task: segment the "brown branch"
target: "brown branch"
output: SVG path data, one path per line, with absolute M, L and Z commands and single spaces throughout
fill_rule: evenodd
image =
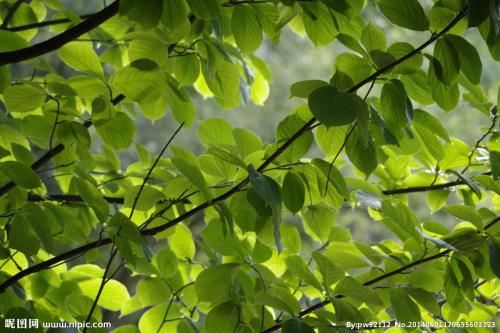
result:
M 366 286 L 370 286 L 387 279 L 395 275 L 403 273 L 409 269 L 434 260 L 444 257 L 449 254 L 452 250 L 444 250 L 434 255 L 417 260 L 410 263 L 399 268 L 367 281 L 362 285 Z M 301 318 L 331 303 L 331 299 L 327 299 L 306 308 L 300 312 L 299 311 L 298 317 Z M 263 333 L 269 333 L 279 329 L 282 327 L 282 323 L 278 323 L 260 332 Z M 500 216 L 498 216 L 485 226 L 485 230 L 490 228 L 500 220 Z M 342 298 L 345 296 L 337 295 L 336 298 Z
M 27 200 L 33 202 L 51 201 L 70 202 L 83 202 L 82 196 L 71 194 L 48 194 L 43 196 L 29 192 Z M 102 198 L 111 204 L 124 204 L 124 197 L 115 197 L 103 196 Z
M 101 246 L 111 243 L 111 239 L 108 238 L 90 243 L 64 253 L 45 261 L 32 266 L 10 277 L 0 285 L 0 293 L 2 293 L 10 286 L 22 278 L 31 274 L 37 272 L 47 269 L 61 261 L 67 260 L 75 256 Z M 200 205 L 188 211 L 163 225 L 158 226 L 150 229 L 141 230 L 141 234 L 144 236 L 154 235 L 173 226 L 187 219 L 220 201 L 225 200 L 241 190 L 249 181 L 248 176 L 231 189 L 215 198 Z M 458 23 L 467 14 L 467 7 L 454 18 L 451 23 L 440 32 L 435 34 L 427 41 L 413 51 L 374 73 L 348 90 L 348 92 L 353 93 L 366 84 L 371 82 L 385 72 L 417 54 Z M 257 170 L 261 172 L 268 166 L 294 142 L 305 133 L 310 130 L 317 119 L 312 118 L 300 129 L 295 133 L 272 154 L 261 164 Z M 166 211 L 159 210 L 152 218 L 159 216 Z
M 0 29 L 5 29 L 9 26 L 8 25 L 13 18 L 15 13 L 21 5 L 26 0 L 17 0 L 9 10 L 5 18 L 0 26 Z
M 51 52 L 56 50 L 84 34 L 92 30 L 113 16 L 118 13 L 119 5 L 119 0 L 116 0 L 115 2 L 83 21 L 60 34 L 46 41 L 22 49 L 0 53 L 0 66 L 13 63 L 16 63 L 37 57 Z

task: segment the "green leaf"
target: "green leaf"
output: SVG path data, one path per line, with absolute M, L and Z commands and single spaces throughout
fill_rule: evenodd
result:
M 130 297 L 127 289 L 124 285 L 117 281 L 113 279 L 107 281 L 102 292 L 98 302 L 98 305 L 106 309 L 113 311 L 117 311 L 121 309 L 123 305 Z M 82 294 L 91 298 L 91 299 L 95 299 L 101 284 L 102 278 L 95 278 L 78 283 L 82 293 Z
M 295 318 L 293 318 L 284 322 L 282 326 L 282 332 L 285 333 L 314 333 L 314 329 L 299 319 Z
M 103 70 L 99 59 L 97 55 L 93 49 L 91 43 L 75 42 L 70 42 L 60 48 L 58 52 L 61 59 L 64 63 L 76 70 L 88 73 L 94 74 L 100 78 L 103 78 Z
M 154 35 L 147 35 L 142 39 L 138 39 L 134 40 L 129 43 L 128 52 L 129 59 L 131 63 L 131 66 L 137 68 L 141 70 L 153 70 L 164 65 L 167 59 L 167 48 L 164 42 L 159 38 Z M 150 64 L 144 69 L 145 60 L 149 60 Z M 142 61 L 143 65 L 139 67 L 137 61 Z
M 468 17 L 469 27 L 476 27 L 480 25 L 484 21 L 488 18 L 490 1 L 488 0 L 475 0 L 468 2 L 469 9 L 468 10 Z
M 219 13 L 219 5 L 217 0 L 187 0 L 188 3 L 194 15 L 202 19 L 207 19 L 207 20 L 215 18 Z
M 493 178 L 496 180 L 499 180 L 500 178 L 500 152 L 494 151 L 490 151 L 489 158 L 492 171 Z
M 341 194 L 347 201 L 352 200 L 349 192 L 344 178 L 340 172 L 335 165 L 329 165 L 326 161 L 318 159 L 313 159 L 312 162 L 315 166 L 319 168 L 324 175 L 329 178 L 329 180 L 340 195 Z
M 172 251 L 176 254 L 176 256 L 182 259 L 193 259 L 195 254 L 196 250 L 193 238 L 191 231 L 188 227 L 183 224 L 179 224 L 175 226 L 174 233 L 168 238 L 170 247 Z
M 407 292 L 403 289 L 396 288 L 390 290 L 390 299 L 392 308 L 396 315 L 397 321 L 404 323 L 419 322 L 421 318 L 420 310 L 417 304 L 408 296 Z
M 159 73 L 156 71 L 143 71 L 132 66 L 127 66 L 113 74 L 109 82 L 113 89 L 134 101 L 140 101 L 148 96 L 153 90 L 150 88 L 157 83 L 159 79 Z
M 291 86 L 290 91 L 290 97 L 308 98 L 311 93 L 318 88 L 328 86 L 328 83 L 324 81 L 320 80 L 304 80 L 306 81 L 301 81 L 293 83 Z
M 280 122 L 277 129 L 276 138 L 277 144 L 280 145 L 284 143 L 306 124 L 306 121 L 297 114 L 294 114 L 287 117 Z M 282 155 L 282 158 L 288 162 L 292 163 L 297 161 L 305 155 L 307 154 L 313 142 L 313 136 L 310 132 L 304 134 L 292 143 Z
M 438 119 L 429 113 L 425 111 L 416 108 L 413 112 L 413 121 L 415 126 L 419 127 L 423 127 L 447 141 L 451 141 L 450 140 L 448 133 L 444 127 Z
M 344 271 L 336 264 L 325 256 L 320 253 L 316 251 L 311 254 L 320 272 L 323 279 L 323 283 L 328 287 L 342 279 L 345 275 Z
M 418 31 L 423 31 L 427 30 L 429 26 L 429 22 L 421 5 L 417 0 L 407 0 L 403 1 L 397 0 L 378 0 L 377 3 L 382 12 L 392 23 L 405 28 Z
M 290 272 L 300 279 L 303 280 L 310 285 L 314 287 L 318 290 L 321 291 L 323 288 L 321 284 L 314 274 L 310 270 L 307 264 L 303 258 L 297 255 L 291 255 L 284 259 Z
M 4 95 L 6 107 L 9 112 L 26 112 L 31 111 L 41 106 L 44 102 L 46 97 L 44 91 L 39 87 L 28 84 L 22 84 L 20 85 L 13 85 L 6 88 L 4 92 Z
M 0 162 L 0 172 L 1 172 L 14 183 L 22 187 L 29 189 L 33 189 L 42 185 L 36 173 L 28 166 L 22 163 L 15 161 L 6 161 L 4 162 Z
M 159 22 L 163 11 L 163 0 L 147 0 L 143 1 L 127 0 L 122 0 L 119 5 L 120 5 L 119 11 L 121 16 L 126 16 L 132 21 L 139 23 L 143 28 L 148 29 L 154 28 Z
M 154 259 L 159 272 L 163 276 L 168 278 L 174 276 L 178 270 L 178 260 L 174 252 L 169 248 L 165 247 L 155 255 Z
M 490 240 L 489 243 L 489 260 L 491 268 L 494 274 L 498 277 L 500 277 L 500 245 L 497 240 L 496 242 L 495 240 Z
M 239 310 L 233 302 L 228 302 L 221 304 L 214 308 L 207 314 L 206 321 L 206 333 L 233 333 L 239 319 Z
M 118 112 L 113 118 L 105 120 L 99 120 L 95 122 L 95 127 L 99 135 L 103 140 L 107 144 L 116 149 L 125 149 L 129 147 L 132 143 L 134 139 L 135 133 L 135 126 L 133 121 L 123 112 Z
M 280 204 L 282 200 L 281 190 L 278 184 L 271 178 L 256 171 L 252 164 L 248 166 L 249 178 L 250 182 L 252 186 L 259 195 L 266 203 L 273 204 Z
M 9 239 L 9 246 L 20 251 L 29 256 L 36 255 L 40 247 L 40 241 L 36 236 L 28 220 L 21 214 L 16 214 L 12 220 L 10 224 Z
M 311 41 L 317 46 L 325 45 L 333 41 L 337 33 L 337 31 L 333 16 L 327 6 L 320 2 L 313 2 L 304 4 L 302 18 L 305 30 Z
M 195 54 L 189 54 L 189 55 L 178 57 L 175 60 L 174 70 L 175 76 L 178 82 L 182 85 L 189 85 L 193 83 L 198 79 L 200 72 L 200 62 L 198 58 Z M 173 0 L 174 2 L 177 0 Z
M 150 278 L 148 279 L 144 279 L 138 282 L 136 288 L 136 293 L 139 299 L 143 306 L 150 306 L 162 303 L 169 299 L 172 293 L 166 283 L 159 278 Z
M 241 157 L 245 158 L 252 153 L 261 149 L 262 147 L 262 142 L 259 136 L 250 131 L 246 129 L 240 128 L 235 128 L 232 132 L 233 137 Z
M 238 269 L 238 265 L 233 263 L 229 264 L 224 264 L 210 267 L 202 271 L 198 276 L 195 283 L 196 292 L 200 301 L 205 301 L 209 302 L 213 305 L 219 304 L 232 298 L 233 273 Z
M 202 192 L 205 197 L 208 201 L 211 197 L 211 195 L 207 183 L 200 170 L 199 165 L 196 160 L 189 159 L 183 156 L 174 156 L 171 160 L 172 162 L 182 175 L 183 175 Z
M 427 80 L 430 86 L 430 87 L 434 101 L 442 108 L 446 111 L 450 111 L 454 109 L 459 102 L 460 94 L 457 82 L 451 85 L 447 85 L 443 83 L 439 80 L 436 68 L 440 66 L 439 62 L 435 59 L 430 61 Z
M 249 53 L 257 50 L 262 42 L 262 29 L 257 18 L 257 16 L 251 5 L 237 5 L 234 9 L 231 19 L 231 26 L 234 37 L 238 46 L 243 52 L 247 52 Z
M 479 230 L 483 230 L 484 226 L 481 217 L 476 209 L 473 207 L 465 205 L 454 204 L 452 205 L 448 205 L 444 207 L 444 210 L 450 214 L 460 219 L 473 223 Z
M 482 71 L 482 63 L 478 52 L 476 48 L 466 40 L 460 36 L 456 35 L 447 34 L 444 38 L 452 45 L 455 50 L 458 57 L 460 70 L 470 82 L 474 84 L 478 84 L 480 80 Z
M 434 63 L 434 67 L 437 78 L 442 82 L 446 84 L 451 84 L 455 82 L 458 76 L 460 68 L 459 56 L 457 51 L 453 46 L 448 40 L 444 38 L 440 38 L 436 43 L 434 50 L 434 57 L 439 63 Z
M 386 199 L 382 201 L 382 213 L 388 218 L 381 221 L 396 234 L 401 240 L 405 241 L 411 237 L 420 241 L 420 237 L 415 229 L 419 227 L 419 222 L 413 211 L 406 205 L 394 199 Z
M 151 186 L 147 185 L 146 184 L 143 188 L 140 184 L 132 188 L 126 193 L 125 198 L 125 207 L 132 208 L 136 199 L 137 195 L 140 194 L 135 205 L 134 209 L 141 211 L 146 211 L 150 209 L 156 205 L 160 200 L 165 199 L 165 195 L 163 193 Z M 142 188 L 140 193 L 138 191 Z
M 417 72 L 421 68 L 423 61 L 423 55 L 418 53 L 413 56 L 402 63 L 396 66 L 393 70 L 394 73 L 409 74 Z M 388 53 L 394 56 L 395 59 L 399 59 L 409 54 L 413 53 L 415 49 L 411 44 L 404 42 L 398 42 L 391 45 L 387 50 Z
M 201 121 L 198 127 L 197 132 L 198 137 L 203 145 L 206 147 L 216 146 L 218 145 L 229 146 L 234 144 L 234 139 L 232 133 L 233 129 L 231 124 L 227 121 L 223 119 L 217 118 L 212 118 Z
M 308 206 L 302 211 L 302 215 L 305 221 L 306 225 L 312 232 L 315 237 L 324 243 L 329 237 L 332 229 L 335 223 L 336 217 L 335 212 L 331 209 L 327 207 L 323 206 Z
M 380 112 L 384 121 L 388 124 L 390 129 L 393 129 L 396 133 L 404 127 L 405 127 L 408 122 L 407 111 L 407 97 L 405 89 L 400 80 L 392 80 L 386 83 L 385 83 L 382 89 L 380 100 Z
M 372 23 L 368 23 L 363 29 L 361 36 L 361 41 L 365 47 L 369 51 L 376 50 L 380 50 L 384 51 L 386 48 L 386 41 L 385 34 L 379 29 L 374 25 Z
M 284 177 L 282 186 L 283 188 L 283 200 L 286 207 L 294 214 L 296 214 L 303 207 L 305 199 L 305 187 L 300 176 L 293 172 L 288 172 Z
M 355 167 L 367 175 L 371 174 L 375 169 L 377 167 L 378 163 L 376 148 L 372 140 L 369 140 L 367 145 L 363 144 L 363 140 L 359 132 L 358 127 L 356 127 L 347 141 L 346 146 L 346 151 L 347 155 Z
M 100 221 L 107 221 L 109 212 L 109 207 L 107 203 L 104 199 L 102 193 L 98 189 L 88 182 L 80 178 L 75 177 L 73 180 L 75 183 L 77 190 L 79 194 L 82 198 L 84 202 L 90 206 Z
M 355 119 L 358 113 L 367 112 L 367 107 L 363 100 L 356 95 L 342 92 L 333 87 L 322 87 L 317 89 L 310 94 L 308 103 L 311 111 L 316 118 L 323 124 L 327 126 L 340 126 L 352 123 Z

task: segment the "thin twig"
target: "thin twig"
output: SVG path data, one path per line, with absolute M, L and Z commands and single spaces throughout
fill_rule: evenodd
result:
M 0 26 L 0 30 L 1 29 L 5 30 L 8 26 L 10 22 L 14 17 L 15 12 L 17 11 L 23 2 L 25 2 L 25 0 L 17 0 L 9 10 L 5 18 Z

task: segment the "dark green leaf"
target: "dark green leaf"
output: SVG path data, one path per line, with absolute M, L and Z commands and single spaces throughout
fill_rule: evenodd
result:
M 310 94 L 308 103 L 311 111 L 316 118 L 322 123 L 327 126 L 340 126 L 350 124 L 355 120 L 357 113 L 367 112 L 367 108 L 366 105 L 362 99 L 356 95 L 342 92 L 333 87 L 322 87 L 317 89 Z
M 280 204 L 282 200 L 281 191 L 279 185 L 271 178 L 256 171 L 253 165 L 249 165 L 248 168 L 250 182 L 252 186 L 259 195 L 266 203 L 273 204 Z
M 286 207 L 294 214 L 298 212 L 303 207 L 305 199 L 305 187 L 301 178 L 296 173 L 292 172 L 288 172 L 285 176 L 282 184 L 283 190 L 283 200 Z
M 413 30 L 422 31 L 428 30 L 429 22 L 422 7 L 417 0 L 407 0 L 403 1 L 397 0 L 378 0 L 377 2 L 382 13 L 393 23 L 399 26 Z

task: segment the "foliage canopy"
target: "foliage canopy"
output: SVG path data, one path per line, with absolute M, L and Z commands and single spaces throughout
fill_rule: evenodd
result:
M 345 323 L 437 321 L 494 323 L 500 301 L 500 139 L 497 110 L 500 94 L 482 81 L 484 58 L 500 59 L 500 5 L 498 0 L 441 0 L 437 1 L 399 0 L 272 0 L 268 1 L 178 0 L 116 0 L 98 12 L 80 16 L 57 0 L 5 0 L 0 2 L 0 273 L 0 318 L 37 318 L 43 321 L 103 321 L 116 311 L 115 332 L 171 332 L 242 333 L 282 331 L 286 333 L 345 331 Z M 235 127 L 223 117 L 201 120 L 192 100 L 194 93 L 215 100 L 222 110 L 248 103 L 262 105 L 268 97 L 272 70 L 254 52 L 265 42 L 279 43 L 282 29 L 291 29 L 318 47 L 337 41 L 345 48 L 332 58 L 333 72 L 330 81 L 308 80 L 290 83 L 290 96 L 304 101 L 276 126 L 276 142 L 266 142 L 247 128 Z M 169 113 L 180 126 L 169 137 L 158 156 L 152 156 L 146 147 L 136 142 L 136 118 L 141 114 L 154 122 Z M 442 115 L 460 107 L 490 121 L 482 136 L 471 145 L 449 134 Z M 378 242 L 360 242 L 335 221 L 350 208 L 364 212 L 367 233 L 371 224 L 382 224 L 394 237 Z M 188 126 L 197 126 L 197 138 L 205 149 L 200 155 L 173 142 Z M 390 40 L 388 24 L 422 37 L 423 44 Z M 137 161 L 125 166 L 119 152 L 135 148 Z M 481 55 L 471 39 L 475 30 L 490 51 Z M 471 332 L 491 331 L 490 327 L 466 329 Z M 426 214 L 415 209 L 425 201 Z

